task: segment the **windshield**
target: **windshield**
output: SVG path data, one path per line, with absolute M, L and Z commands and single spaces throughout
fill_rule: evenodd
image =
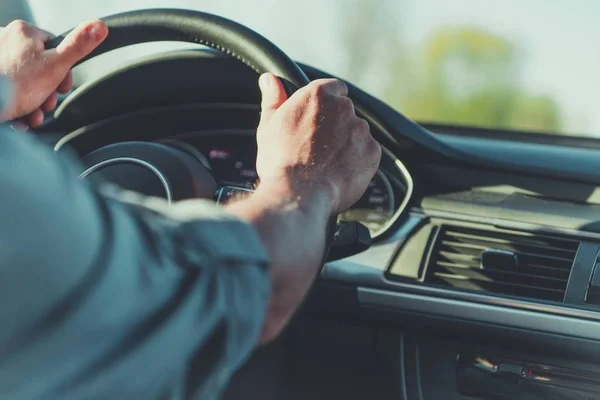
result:
M 163 7 L 196 9 L 224 16 L 251 27 L 273 41 L 294 58 L 346 79 L 381 99 L 419 122 L 531 131 L 580 136 L 600 136 L 600 109 L 597 92 L 600 88 L 600 55 L 595 49 L 595 38 L 600 37 L 600 24 L 596 23 L 600 12 L 600 1 L 594 0 L 341 0 L 28 0 L 34 19 L 42 28 L 59 33 L 84 20 L 133 9 Z M 121 53 L 121 58 L 139 53 Z

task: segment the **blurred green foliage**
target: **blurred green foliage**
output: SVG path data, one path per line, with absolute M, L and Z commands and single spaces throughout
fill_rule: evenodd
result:
M 478 27 L 441 27 L 427 38 L 424 44 L 418 48 L 409 48 L 402 38 L 401 26 L 385 26 L 380 22 L 389 18 L 381 18 L 390 11 L 373 6 L 372 0 L 352 0 L 354 4 L 347 16 L 343 39 L 343 43 L 349 57 L 347 79 L 360 83 L 369 70 L 375 68 L 373 57 L 381 64 L 379 77 L 386 80 L 385 87 L 381 92 L 383 100 L 417 121 L 443 124 L 537 131 L 556 133 L 561 131 L 561 118 L 559 106 L 551 97 L 530 92 L 525 89 L 519 77 L 520 62 L 517 46 L 507 39 L 486 31 Z

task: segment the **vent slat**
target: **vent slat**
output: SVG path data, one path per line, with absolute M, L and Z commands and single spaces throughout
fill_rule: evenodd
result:
M 490 233 L 489 231 L 472 230 L 471 228 L 459 228 L 453 227 L 447 230 L 447 235 L 450 236 L 462 237 L 474 240 L 483 239 L 496 242 L 510 241 L 511 242 L 522 242 L 523 244 L 527 244 L 544 248 L 549 246 L 561 249 L 571 250 L 576 251 L 579 245 L 579 241 L 575 239 L 568 239 L 546 236 L 539 234 L 528 234 L 521 232 L 514 231 L 508 232 L 499 232 L 501 231 L 490 232 L 494 235 L 481 236 L 479 232 Z M 473 231 L 479 231 L 474 234 Z
M 527 268 L 531 268 L 540 270 L 551 271 L 560 271 L 560 272 L 569 274 L 571 269 L 572 263 L 571 263 L 563 268 L 559 267 L 555 267 L 546 265 L 542 265 L 534 263 L 528 263 L 522 260 L 521 259 L 520 266 L 520 267 Z
M 518 253 L 521 260 L 526 263 L 534 260 L 537 262 L 546 263 L 550 263 L 554 265 L 562 266 L 570 269 L 575 253 L 569 258 L 564 257 L 560 257 L 544 254 L 534 253 L 507 248 L 495 247 L 476 247 L 472 246 L 466 247 L 449 245 L 445 240 L 441 242 L 440 251 L 447 254 L 452 253 L 465 255 L 470 255 L 474 257 L 480 258 L 481 254 L 486 250 L 491 249 L 506 250 Z
M 440 251 L 438 256 L 446 257 L 444 258 L 451 259 L 465 260 L 467 261 L 471 260 L 479 263 L 481 259 L 479 256 L 475 257 L 472 255 L 468 254 L 454 253 L 446 251 Z
M 531 289 L 534 290 L 540 290 L 556 292 L 563 292 L 563 290 L 559 288 L 552 288 L 540 287 L 532 285 L 522 284 L 517 284 L 506 282 L 497 281 L 492 279 L 472 279 L 467 276 L 462 275 L 456 275 L 449 273 L 437 272 L 435 275 L 436 277 L 446 279 L 450 279 L 464 281 L 468 281 L 476 285 L 486 285 L 490 284 L 495 285 L 504 285 L 514 287 L 518 287 L 523 290 Z
M 523 274 L 529 275 L 533 275 L 557 279 L 568 281 L 570 272 L 566 270 L 547 267 L 539 266 L 519 265 L 519 272 Z M 447 261 L 437 261 L 437 265 L 444 267 L 453 268 L 480 268 L 480 263 L 471 263 Z
M 430 259 L 426 281 L 456 288 L 556 301 L 562 301 L 579 244 L 578 240 L 516 231 L 475 229 L 451 226 L 443 226 L 439 233 Z M 504 270 L 502 264 L 494 263 L 486 268 L 481 265 L 482 254 L 487 250 L 496 250 L 511 251 L 517 255 L 518 265 L 511 264 Z
M 439 268 L 436 274 L 450 274 L 459 277 L 463 277 L 475 281 L 487 281 L 542 288 L 546 288 L 560 290 L 566 290 L 567 279 L 560 279 L 549 277 L 527 274 L 523 273 L 494 270 L 486 270 L 482 268 L 477 269 L 452 266 L 443 266 L 438 263 Z
M 575 250 L 568 250 L 555 248 L 531 246 L 527 246 L 508 242 L 497 243 L 491 241 L 487 242 L 481 239 L 471 242 L 455 241 L 449 238 L 443 241 L 442 245 L 451 248 L 460 248 L 469 249 L 473 251 L 483 251 L 489 248 L 493 248 L 512 251 L 517 251 L 521 253 L 538 254 L 542 251 L 549 256 L 565 259 L 570 259 L 574 257 L 576 252 Z

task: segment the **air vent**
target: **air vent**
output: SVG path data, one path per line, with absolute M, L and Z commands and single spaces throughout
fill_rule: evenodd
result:
M 427 271 L 426 282 L 433 283 L 449 287 L 531 298 L 562 302 L 571 270 L 579 244 L 577 240 L 566 238 L 534 234 L 517 231 L 504 231 L 475 229 L 445 225 L 441 227 L 432 251 Z

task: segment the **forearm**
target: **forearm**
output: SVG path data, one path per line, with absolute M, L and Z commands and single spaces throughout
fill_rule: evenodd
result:
M 170 205 L 164 200 L 110 190 L 100 195 L 91 186 L 91 182 L 78 179 L 80 168 L 28 134 L 13 134 L 0 129 L 0 170 L 15 172 L 0 174 L 0 186 L 6 189 L 0 199 L 0 251 L 1 278 L 0 284 L 0 351 L 3 355 L 0 371 L 0 398 L 114 398 L 118 388 L 122 393 L 137 393 L 129 398 L 151 398 L 175 382 L 194 358 L 221 380 L 240 366 L 256 345 L 263 326 L 271 284 L 268 268 L 268 255 L 254 229 L 206 200 L 194 200 Z M 124 385 L 104 385 L 99 389 L 97 382 L 120 382 L 126 372 L 145 377 Z M 45 373 L 48 379 L 36 385 L 20 385 L 15 376 L 30 380 Z M 153 359 L 160 359 L 161 363 L 147 363 Z
M 331 204 L 324 191 L 314 190 L 310 196 L 295 196 L 289 186 L 282 184 L 261 184 L 252 196 L 226 206 L 229 212 L 253 224 L 269 254 L 272 265 L 271 273 L 272 291 L 261 341 L 267 341 L 275 337 L 286 324 L 308 291 L 317 274 L 323 259 L 326 236 L 326 227 L 331 211 Z

